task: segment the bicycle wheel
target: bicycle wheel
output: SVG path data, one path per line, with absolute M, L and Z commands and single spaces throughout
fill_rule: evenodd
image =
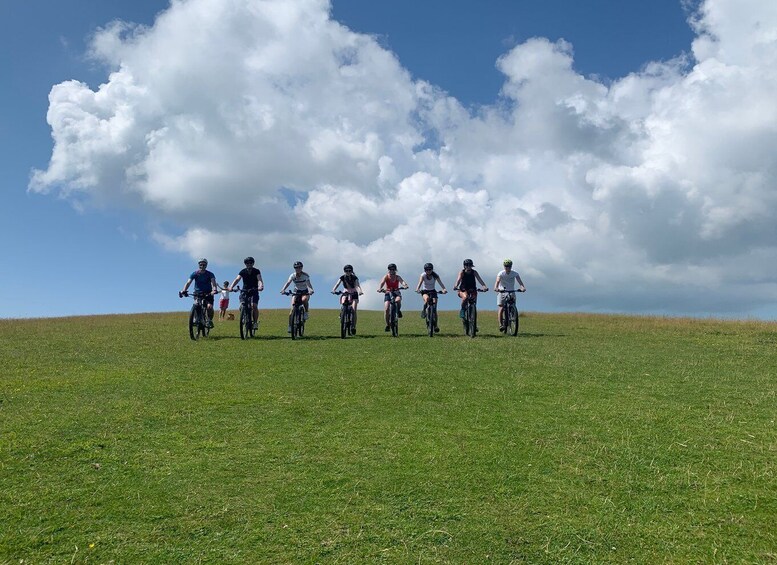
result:
M 246 319 L 250 317 L 249 316 L 246 308 L 241 304 L 240 329 L 240 335 L 241 339 L 245 340 L 249 336 L 248 331 L 248 325 L 250 322 Z
M 476 304 L 472 303 L 468 305 L 466 316 L 468 322 L 468 335 L 473 338 L 476 336 L 477 326 L 477 310 L 475 305 Z
M 198 310 L 195 304 L 191 309 L 189 319 L 189 335 L 192 340 L 197 340 L 199 336 L 199 332 L 198 329 L 199 325 L 198 316 Z
M 426 320 L 427 324 L 427 329 L 429 337 L 434 337 L 434 329 L 436 325 L 436 308 L 434 304 L 430 304 L 427 309 L 427 316 Z
M 304 335 L 305 319 L 304 320 L 305 311 L 304 306 L 299 306 L 297 316 L 298 316 L 297 329 L 298 337 L 302 337 Z
M 203 306 L 200 311 L 199 322 L 198 328 L 201 336 L 204 337 L 208 337 L 210 328 L 208 324 L 209 320 L 207 313 L 207 309 Z
M 348 309 L 344 304 L 341 308 L 340 319 L 340 324 L 341 338 L 344 339 L 347 337 L 350 328 L 349 324 Z
M 507 331 L 513 336 L 517 336 L 519 329 L 519 315 L 517 310 L 515 306 L 511 305 L 509 308 L 508 320 L 508 324 Z
M 392 303 L 391 308 L 391 314 L 390 318 L 391 322 L 391 331 L 392 337 L 398 337 L 398 326 L 397 307 L 395 303 Z

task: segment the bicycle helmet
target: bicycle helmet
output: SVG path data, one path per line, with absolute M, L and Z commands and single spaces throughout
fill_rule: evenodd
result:
M 253 257 L 249 256 L 244 259 L 244 264 L 253 263 L 255 263 L 255 259 Z
M 303 267 L 303 263 L 299 261 L 296 261 L 293 265 L 294 268 L 301 268 Z
M 346 264 L 343 268 L 344 272 L 353 272 L 353 266 L 349 264 Z
M 206 267 L 208 264 L 208 260 L 205 258 L 200 258 L 198 261 L 198 265 L 202 265 L 203 263 Z
M 424 268 L 424 270 L 433 270 L 434 268 L 432 263 L 425 263 Z
M 397 268 L 396 264 L 392 263 L 390 263 L 387 267 L 388 270 L 396 270 Z
M 474 263 L 472 259 L 465 259 L 463 262 L 463 266 L 466 267 L 468 266 L 473 267 L 474 265 Z
M 507 258 L 503 260 L 503 266 L 512 266 L 513 262 L 511 259 Z

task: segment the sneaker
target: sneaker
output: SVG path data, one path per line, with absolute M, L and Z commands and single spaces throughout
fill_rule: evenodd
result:
M 386 325 L 384 331 L 386 332 L 390 331 L 390 326 L 388 325 Z
M 291 333 L 291 326 L 289 325 L 287 329 L 287 333 Z
M 440 329 L 439 331 L 439 327 L 435 326 L 434 328 L 434 332 L 437 333 L 439 333 Z
M 353 325 L 350 329 L 350 335 L 356 335 L 356 327 L 354 326 Z
M 253 324 L 253 330 L 258 330 L 258 322 L 255 321 Z
M 421 311 L 420 316 L 422 319 L 426 319 L 426 317 L 427 313 L 425 308 Z
M 208 328 L 210 329 L 214 328 L 214 324 L 212 320 L 208 320 L 207 325 Z
M 506 332 L 506 326 L 500 326 L 499 331 L 503 333 Z
M 308 312 L 306 311 L 304 314 L 303 320 L 306 321 L 308 320 L 309 316 Z
M 398 318 L 402 318 L 403 316 L 402 311 L 400 310 L 397 311 L 397 316 Z

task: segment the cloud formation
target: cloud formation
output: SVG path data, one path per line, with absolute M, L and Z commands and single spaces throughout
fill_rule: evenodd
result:
M 48 170 L 33 172 L 30 190 L 58 192 L 74 200 L 137 207 L 182 229 L 175 233 L 156 233 L 159 244 L 188 254 L 235 262 L 251 251 L 266 268 L 285 268 L 298 256 L 318 272 L 334 274 L 345 261 L 359 266 L 359 272 L 379 275 L 388 261 L 398 262 L 413 283 L 423 262 L 432 260 L 452 274 L 464 257 L 473 257 L 490 284 L 503 257 L 512 256 L 530 289 L 540 289 L 546 306 L 555 308 L 642 311 L 744 313 L 777 301 L 777 104 L 777 6 L 769 0 L 705 0 L 689 20 L 697 35 L 689 52 L 670 61 L 654 62 L 609 84 L 576 73 L 571 44 L 535 37 L 507 52 L 495 63 L 506 79 L 493 105 L 471 109 L 427 82 L 413 79 L 398 59 L 369 36 L 353 32 L 330 18 L 330 4 L 324 0 L 177 0 L 148 28 L 117 21 L 94 33 L 90 55 L 110 69 L 107 81 L 95 90 L 75 80 L 53 86 L 48 115 L 55 143 Z

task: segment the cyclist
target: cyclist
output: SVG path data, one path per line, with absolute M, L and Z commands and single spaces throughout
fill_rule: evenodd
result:
M 253 298 L 253 329 L 258 330 L 258 314 L 259 292 L 263 290 L 264 286 L 261 271 L 254 267 L 255 261 L 253 257 L 249 256 L 244 259 L 245 268 L 240 271 L 230 286 L 229 290 L 232 291 L 242 278 L 243 284 L 243 290 L 246 294 L 246 298 Z
M 296 293 L 301 295 L 301 299 L 305 309 L 304 319 L 307 320 L 309 316 L 309 298 L 314 292 L 314 290 L 309 275 L 302 270 L 303 266 L 303 262 L 297 261 L 293 265 L 294 271 L 290 276 L 280 292 L 283 294 L 290 285 L 294 283 Z M 294 303 L 294 296 L 292 296 L 292 308 Z M 288 332 L 291 333 L 291 328 L 289 325 Z
M 227 311 L 229 304 L 229 281 L 224 281 L 223 285 L 219 288 L 220 292 L 219 309 L 219 319 L 223 321 L 226 317 Z
M 218 293 L 218 286 L 216 282 L 215 275 L 207 269 L 208 263 L 207 259 L 202 258 L 197 261 L 199 269 L 191 274 L 181 291 L 180 296 L 187 295 L 187 291 L 193 281 L 195 285 L 194 288 L 196 293 L 206 294 L 203 300 L 206 306 L 208 320 L 207 324 L 210 329 L 214 327 L 213 321 L 214 311 L 213 307 L 214 303 L 214 295 Z
M 463 262 L 463 268 L 460 272 L 453 289 L 458 290 L 458 294 L 462 301 L 459 317 L 463 319 L 465 316 L 465 310 L 467 299 L 469 293 L 477 290 L 476 282 L 479 282 L 483 291 L 489 290 L 486 284 L 482 279 L 479 274 L 474 268 L 474 264 L 472 259 L 465 259 Z M 474 297 L 475 303 L 477 300 L 477 294 L 475 291 Z
M 341 296 L 340 303 L 343 304 L 346 299 L 346 294 L 350 294 L 352 298 L 353 316 L 353 332 L 355 335 L 357 316 L 357 309 L 359 300 L 359 296 L 363 294 L 358 277 L 354 273 L 353 265 L 348 264 L 343 267 L 344 275 L 340 276 L 332 290 L 333 294 L 342 283 L 344 292 Z
M 402 318 L 401 305 L 401 295 L 400 288 L 406 289 L 410 287 L 397 273 L 397 267 L 395 263 L 391 263 L 387 266 L 388 272 L 381 280 L 379 284 L 378 293 L 385 293 L 384 302 L 384 309 L 386 325 L 385 330 L 386 332 L 390 331 L 389 309 L 389 305 L 392 295 L 395 297 L 395 302 L 397 306 L 397 317 Z
M 505 333 L 506 327 L 501 324 L 503 307 L 509 295 L 505 292 L 500 292 L 506 290 L 515 290 L 515 283 L 517 282 L 519 286 L 518 290 L 523 293 L 526 289 L 517 271 L 512 270 L 513 262 L 510 258 L 503 260 L 503 265 L 504 269 L 498 273 L 496 279 L 493 290 L 499 293 L 497 297 L 498 317 L 497 319 L 500 320 L 500 331 Z
M 432 263 L 426 263 L 424 266 L 424 271 L 420 276 L 418 284 L 416 288 L 416 292 L 420 292 L 423 286 L 424 293 L 423 294 L 424 305 L 421 314 L 421 318 L 426 319 L 427 307 L 430 300 L 437 301 L 437 292 L 435 288 L 437 282 L 441 288 L 441 294 L 446 294 L 447 290 L 444 285 L 439 276 L 435 271 Z M 435 332 L 439 332 L 439 327 L 434 327 Z

